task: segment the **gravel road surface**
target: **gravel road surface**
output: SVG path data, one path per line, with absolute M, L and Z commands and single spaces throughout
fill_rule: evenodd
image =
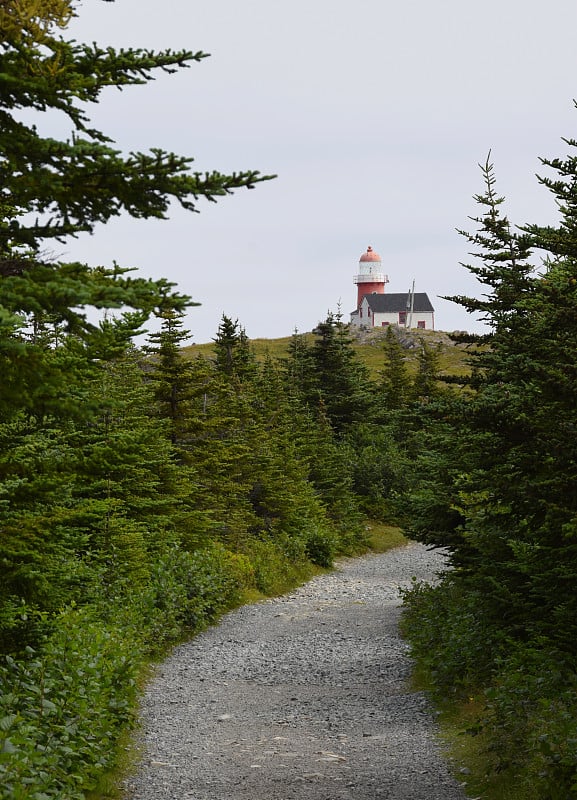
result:
M 435 722 L 423 693 L 411 691 L 408 649 L 398 634 L 399 587 L 409 585 L 412 577 L 431 581 L 443 564 L 441 556 L 413 543 L 386 553 L 341 561 L 336 572 L 320 576 L 288 595 L 241 608 L 225 616 L 219 624 L 177 648 L 158 669 L 142 700 L 142 759 L 135 774 L 126 782 L 126 796 L 132 800 L 436 800 L 464 800 L 464 788 L 450 776 L 435 735 Z

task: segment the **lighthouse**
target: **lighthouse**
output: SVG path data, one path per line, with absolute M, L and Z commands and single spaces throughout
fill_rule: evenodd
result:
M 353 279 L 358 288 L 356 309 L 350 313 L 350 324 L 364 328 L 372 328 L 392 325 L 412 329 L 434 329 L 434 309 L 426 293 L 415 293 L 414 287 L 407 293 L 385 293 L 385 286 L 389 281 L 388 276 L 382 272 L 381 256 L 369 246 L 366 252 L 362 254 L 359 261 L 358 272 Z
M 385 284 L 389 282 L 388 278 L 382 271 L 382 263 L 380 255 L 369 246 L 366 252 L 361 255 L 359 262 L 358 274 L 354 277 L 354 281 L 357 285 L 357 309 L 359 309 L 362 301 L 365 296 L 371 294 L 384 294 L 385 290 Z

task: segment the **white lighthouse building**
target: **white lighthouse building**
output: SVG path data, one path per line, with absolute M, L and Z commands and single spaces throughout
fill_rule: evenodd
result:
M 359 261 L 358 272 L 352 279 L 357 286 L 357 307 L 351 314 L 350 320 L 353 325 L 370 328 L 394 325 L 405 328 L 426 329 L 434 329 L 434 309 L 426 293 L 416 293 L 412 290 L 405 293 L 385 293 L 385 286 L 389 281 L 388 276 L 383 273 L 381 256 L 369 246 L 366 252 L 362 254 Z

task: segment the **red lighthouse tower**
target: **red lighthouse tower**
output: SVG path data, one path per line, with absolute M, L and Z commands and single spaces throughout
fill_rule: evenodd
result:
M 384 294 L 385 290 L 385 284 L 389 282 L 388 277 L 382 271 L 382 263 L 380 255 L 369 246 L 366 252 L 360 257 L 358 274 L 354 278 L 354 282 L 358 286 L 357 309 L 360 307 L 363 297 L 372 293 Z

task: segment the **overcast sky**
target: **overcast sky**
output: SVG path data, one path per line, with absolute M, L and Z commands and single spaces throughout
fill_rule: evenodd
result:
M 435 307 L 437 328 L 479 330 L 479 324 L 458 306 L 439 299 L 439 295 L 479 293 L 480 287 L 459 263 L 467 260 L 467 243 L 454 229 L 470 227 L 467 217 L 477 211 L 472 196 L 483 189 L 478 165 L 491 149 L 500 192 L 508 198 L 507 212 L 514 223 L 549 222 L 556 218 L 554 201 L 534 176 L 540 171 L 539 156 L 565 155 L 568 149 L 560 138 L 575 136 L 577 117 L 572 98 L 577 97 L 577 6 L 573 0 L 486 0 L 477 3 L 460 0 L 294 0 L 276 3 L 265 0 L 118 0 L 114 3 L 85 0 L 70 31 L 75 38 L 105 45 L 202 50 L 212 57 L 174 76 L 160 76 L 153 84 L 105 93 L 91 112 L 92 120 L 125 151 L 158 147 L 194 157 L 196 169 L 226 171 L 254 169 L 279 175 L 275 181 L 235 193 L 217 204 L 201 203 L 201 214 L 190 214 L 174 206 L 167 222 L 119 219 L 67 245 L 61 255 L 95 264 L 116 262 L 139 268 L 141 275 L 168 278 L 203 305 L 190 310 L 186 323 L 198 343 L 213 339 L 223 313 L 241 322 L 250 338 L 288 336 L 296 329 L 307 332 L 339 305 L 347 318 L 355 303 L 358 260 L 369 244 L 381 254 L 391 293 L 407 291 L 415 279 L 415 291 L 427 292 Z

